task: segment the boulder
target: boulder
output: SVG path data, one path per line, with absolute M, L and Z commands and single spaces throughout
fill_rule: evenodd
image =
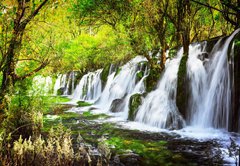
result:
M 231 76 L 232 88 L 232 94 L 231 112 L 230 116 L 231 118 L 230 123 L 229 127 L 230 125 L 229 131 L 240 132 L 240 90 L 240 31 L 234 38 L 231 43 L 229 47 L 229 55 L 228 53 L 230 72 Z M 234 48 L 232 49 L 233 44 L 234 44 Z
M 142 94 L 135 94 L 131 96 L 130 99 L 129 104 L 128 108 L 129 106 L 128 120 L 133 121 L 135 119 L 139 106 L 142 104 L 143 96 Z
M 176 103 L 177 107 L 179 111 L 186 120 L 187 109 L 189 96 L 189 88 L 188 83 L 189 81 L 187 77 L 187 64 L 188 55 L 187 57 L 186 55 L 182 57 L 179 67 L 178 74 L 177 90 Z
M 116 112 L 120 112 L 123 111 L 124 107 L 124 103 L 123 105 L 124 101 L 124 99 L 117 99 L 113 100 L 113 101 L 111 105 L 110 110 L 110 111 L 116 113 Z

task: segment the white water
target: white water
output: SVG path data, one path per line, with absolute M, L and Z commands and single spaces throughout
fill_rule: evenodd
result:
M 112 103 L 115 99 L 121 99 L 125 97 L 125 99 L 123 103 L 124 107 L 123 108 L 126 106 L 129 98 L 129 95 L 133 93 L 134 92 L 139 92 L 140 94 L 142 86 L 137 84 L 136 81 L 136 75 L 139 70 L 138 67 L 138 63 L 139 63 L 146 60 L 144 57 L 138 56 L 133 59 L 123 66 L 121 67 L 121 71 L 115 77 L 116 72 L 114 72 L 108 76 L 108 79 L 105 87 L 99 99 L 96 103 L 95 106 L 103 110 L 103 112 L 109 112 L 110 107 Z M 127 111 L 122 110 L 125 114 L 124 114 L 126 118 Z M 134 88 L 138 86 L 138 89 Z
M 83 76 L 72 95 L 72 101 L 75 102 L 81 100 L 83 100 L 93 102 L 97 100 L 100 96 L 102 91 L 102 86 L 101 75 L 102 69 L 101 69 L 94 72 L 90 72 L 87 74 Z
M 67 77 L 66 75 L 67 82 L 66 80 L 64 85 L 61 86 L 64 87 L 64 91 L 63 95 L 72 95 L 70 94 L 74 92 L 74 90 L 75 84 L 74 86 L 75 78 L 75 73 L 73 70 Z M 70 88 L 71 86 L 71 90 Z
M 188 77 L 190 78 L 191 82 L 190 81 L 192 91 L 191 95 L 192 97 L 191 101 L 189 105 L 190 117 L 190 125 L 202 128 L 222 128 L 229 129 L 229 119 L 231 104 L 231 90 L 230 79 L 229 66 L 227 56 L 229 45 L 235 35 L 240 30 L 236 30 L 230 37 L 228 37 L 223 45 L 221 45 L 221 39 L 215 45 L 210 55 L 210 60 L 204 66 L 202 61 L 197 58 L 198 54 L 202 51 L 197 50 L 195 54 L 190 54 L 187 65 L 188 65 Z
M 137 113 L 136 118 L 135 120 L 149 125 L 161 128 L 178 128 L 184 123 L 177 109 L 175 99 L 176 101 L 176 94 L 177 78 L 178 68 L 182 57 L 183 51 L 183 49 L 180 49 L 177 54 L 177 57 L 171 60 L 166 61 L 165 70 L 158 84 L 158 85 L 157 89 L 148 94 L 143 103 L 140 107 Z
M 52 94 L 57 95 L 57 91 L 61 88 L 61 79 L 62 75 L 60 73 L 57 77 L 56 81 L 54 85 L 54 93 Z
M 38 75 L 39 76 L 35 76 L 33 79 L 33 92 L 30 93 L 37 93 L 43 95 L 48 95 L 52 93 L 53 84 L 52 82 L 52 78 L 49 76 L 45 77 Z

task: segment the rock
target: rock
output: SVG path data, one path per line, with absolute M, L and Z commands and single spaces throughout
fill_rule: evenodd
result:
M 238 33 L 234 38 L 232 41 L 232 42 L 229 47 L 229 55 L 228 53 L 230 71 L 231 77 L 231 82 L 233 82 L 232 87 L 232 102 L 231 115 L 231 120 L 229 126 L 230 126 L 229 130 L 232 131 L 236 132 L 240 132 L 240 118 L 239 120 L 240 114 L 240 53 L 240 33 Z M 232 45 L 234 42 L 234 47 L 232 51 Z
M 110 110 L 110 111 L 116 113 L 116 112 L 120 112 L 123 111 L 124 107 L 123 105 L 124 99 L 117 99 L 113 100 L 113 101 L 111 105 Z
M 143 98 L 142 94 L 135 94 L 130 97 L 129 106 L 128 105 L 129 109 L 128 120 L 134 121 L 132 120 L 134 120 L 137 113 L 139 107 L 142 103 Z
M 156 69 L 150 68 L 149 73 L 149 74 L 145 80 L 144 80 L 146 87 L 146 91 L 149 92 L 154 91 L 157 86 L 157 84 L 161 74 L 160 73 L 158 69 Z
M 63 86 L 61 89 L 60 87 L 57 91 L 57 95 L 63 95 L 64 94 L 64 90 L 65 88 Z
M 110 68 L 110 65 L 106 65 L 108 66 L 104 67 L 100 77 L 101 77 L 101 82 L 102 80 L 103 87 L 105 87 L 108 77 Z
M 139 155 L 132 153 L 128 153 L 120 155 L 119 156 L 120 162 L 124 164 L 126 166 L 139 166 L 140 164 L 141 157 Z
M 186 62 L 187 64 L 188 55 L 187 57 L 186 55 L 182 57 L 179 67 L 178 74 L 177 90 L 176 103 L 177 107 L 179 111 L 182 115 L 185 120 L 186 118 L 187 110 L 189 95 L 189 88 L 188 83 L 189 81 L 187 77 L 187 69 Z
M 204 60 L 209 58 L 209 54 L 205 52 L 206 53 L 203 53 L 198 55 L 198 59 L 202 60 L 200 61 L 204 61 Z
M 121 67 L 117 67 L 116 70 L 116 72 L 114 76 L 115 78 L 121 71 Z

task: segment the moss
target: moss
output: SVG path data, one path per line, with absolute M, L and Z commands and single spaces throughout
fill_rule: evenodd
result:
M 114 76 L 115 78 L 121 71 L 121 67 L 118 67 Z
M 178 74 L 177 91 L 176 103 L 179 110 L 181 114 L 185 117 L 185 112 L 187 108 L 187 98 L 188 100 L 187 93 L 187 84 L 186 80 L 187 70 L 187 62 L 188 56 L 184 55 L 181 60 L 179 67 Z
M 120 154 L 125 154 L 126 152 L 130 150 L 139 155 L 143 158 L 143 164 L 146 165 L 174 165 L 175 162 L 176 164 L 176 158 L 175 156 L 175 161 L 172 160 L 174 155 L 167 149 L 167 142 L 163 141 L 144 141 L 135 139 L 119 137 L 113 137 L 105 141 L 107 144 L 115 147 L 116 153 L 122 155 Z M 177 157 L 181 158 L 181 155 Z
M 157 86 L 158 81 L 160 77 L 160 72 L 158 68 L 153 67 L 149 69 L 151 70 L 150 71 L 148 77 L 144 80 L 146 87 L 146 91 L 149 92 L 153 91 Z
M 57 90 L 57 94 L 58 96 L 63 95 L 64 91 L 64 88 L 61 88 Z
M 83 101 L 78 101 L 77 104 L 78 104 L 77 107 L 82 107 L 91 106 L 93 104 Z
M 128 120 L 134 121 L 132 120 L 134 120 L 137 113 L 138 109 L 142 102 L 142 94 L 135 94 L 130 97 L 129 106 Z
M 87 112 L 83 112 L 83 114 L 82 114 L 84 118 L 86 118 L 88 120 L 103 119 L 105 119 L 109 117 L 108 115 L 104 114 L 92 114 L 91 111 L 85 111 Z
M 240 53 L 240 33 L 238 33 L 230 44 L 228 52 L 229 58 L 234 62 L 229 64 L 230 68 L 231 79 L 233 79 L 234 85 L 232 93 L 232 115 L 230 118 L 232 119 L 232 122 L 229 129 L 230 131 L 239 132 L 240 130 L 239 125 L 240 127 L 240 122 L 238 116 L 239 118 L 240 112 L 239 114 L 240 106 Z M 230 57 L 232 49 L 232 43 L 234 43 L 234 54 Z M 235 64 L 234 65 L 234 66 L 231 65 Z
M 144 74 L 144 72 L 143 71 L 139 71 L 136 75 L 138 80 L 141 80 L 143 78 Z
M 42 109 L 44 114 L 48 114 L 54 110 L 54 109 L 59 107 L 60 105 L 58 104 L 70 101 L 70 99 L 66 97 L 58 96 L 42 96 L 39 98 L 39 102 L 42 103 Z
M 85 74 L 79 71 L 76 71 L 74 72 L 75 76 L 74 85 L 74 89 L 75 89 L 77 85 L 80 81 L 82 77 L 82 76 Z
M 103 68 L 103 70 L 101 74 L 101 79 L 104 86 L 105 86 L 106 83 L 108 78 L 110 67 L 112 65 L 107 65 L 107 66 Z

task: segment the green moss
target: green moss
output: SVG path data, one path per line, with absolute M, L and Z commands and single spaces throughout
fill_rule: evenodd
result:
M 137 113 L 138 109 L 142 102 L 142 94 L 135 94 L 130 97 L 129 105 L 129 109 L 128 120 L 134 121 L 132 120 L 134 120 Z
M 47 132 L 53 127 L 54 129 L 58 124 L 63 123 L 66 127 L 67 128 L 74 124 L 75 122 L 76 124 L 76 120 L 81 116 L 79 114 L 71 112 L 61 112 L 63 113 L 56 115 L 59 117 L 55 118 L 50 118 L 46 117 L 49 115 L 44 115 L 43 122 L 43 126 L 42 131 Z
M 89 120 L 101 119 L 105 119 L 109 117 L 108 115 L 104 114 L 92 114 L 91 111 L 85 111 L 87 112 L 83 112 L 83 114 L 82 114 L 84 118 L 88 119 Z
M 70 101 L 70 99 L 66 97 L 60 96 L 42 96 L 43 102 L 48 103 L 53 103 L 54 104 L 66 102 Z
M 187 89 L 186 80 L 187 68 L 187 64 L 188 56 L 184 55 L 181 60 L 179 67 L 178 74 L 177 91 L 176 103 L 179 110 L 185 118 L 185 112 L 187 105 Z
M 139 71 L 136 76 L 137 76 L 138 80 L 141 80 L 143 78 L 144 74 L 144 72 L 143 71 Z
M 163 141 L 145 141 L 120 137 L 113 137 L 105 141 L 109 145 L 114 146 L 117 154 L 124 154 L 127 152 L 126 151 L 130 150 L 139 155 L 143 158 L 143 164 L 146 165 L 174 165 L 172 159 L 173 155 L 167 148 L 167 142 Z
M 111 65 L 107 65 L 107 66 L 103 68 L 103 70 L 101 74 L 101 80 L 102 80 L 104 85 L 105 85 L 107 81 L 110 68 Z
M 118 67 L 114 76 L 115 77 L 121 72 L 121 68 L 119 67 Z
M 152 67 L 150 70 L 148 77 L 144 80 L 146 87 L 147 92 L 150 92 L 156 88 L 158 81 L 160 77 L 160 72 L 158 68 Z
M 93 104 L 83 101 L 79 101 L 77 102 L 78 106 L 76 107 L 82 107 L 91 106 Z
M 42 96 L 40 97 L 39 98 L 39 102 L 42 103 L 42 109 L 44 114 L 47 114 L 54 110 L 55 108 L 59 107 L 60 102 L 61 103 L 64 103 L 70 101 L 70 99 L 66 97 L 58 96 Z

